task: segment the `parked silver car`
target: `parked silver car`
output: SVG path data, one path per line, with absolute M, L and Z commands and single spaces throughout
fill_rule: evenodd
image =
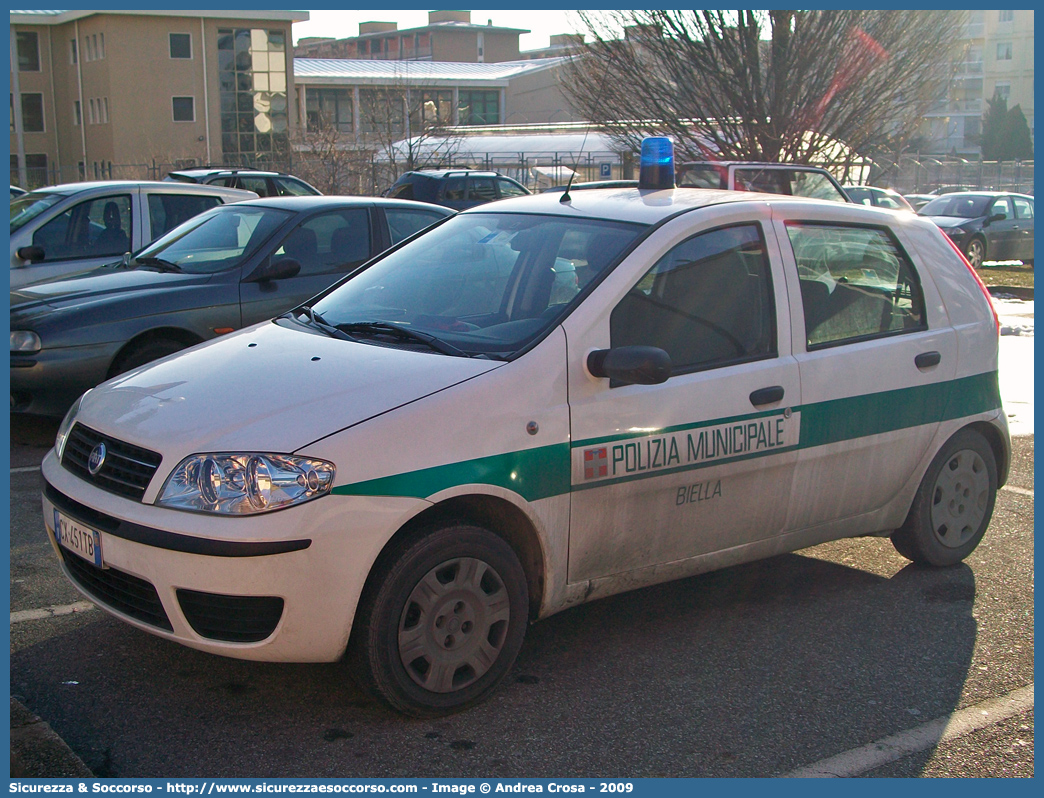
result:
M 115 180 L 66 184 L 41 189 L 12 199 L 10 206 L 10 241 L 11 287 L 15 288 L 43 280 L 85 271 L 118 259 L 125 253 L 137 251 L 167 231 L 198 214 L 218 205 L 258 197 L 255 192 L 223 187 L 152 181 L 119 181 Z

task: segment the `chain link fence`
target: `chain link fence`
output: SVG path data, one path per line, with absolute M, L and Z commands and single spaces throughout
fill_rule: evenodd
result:
M 929 156 L 917 155 L 903 157 L 899 159 L 875 158 L 869 173 L 867 184 L 894 189 L 902 194 L 927 193 L 937 188 L 957 187 L 973 190 L 1006 191 L 1029 194 L 1034 194 L 1034 161 L 1000 161 L 972 160 L 960 158 L 938 158 Z

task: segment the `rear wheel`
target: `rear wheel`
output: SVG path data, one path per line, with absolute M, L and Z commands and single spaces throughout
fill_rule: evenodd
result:
M 922 481 L 905 522 L 892 536 L 892 542 L 899 553 L 917 563 L 936 566 L 954 565 L 967 557 L 979 544 L 991 519 L 996 497 L 998 479 L 996 463 L 992 449 L 982 436 L 972 430 L 962 430 L 950 439 L 932 461 Z
M 970 264 L 977 269 L 981 267 L 986 257 L 986 248 L 985 243 L 981 238 L 975 237 L 967 245 L 965 249 L 966 256 Z
M 482 528 L 463 524 L 445 527 L 411 541 L 367 590 L 359 608 L 348 655 L 351 668 L 361 684 L 401 712 L 423 718 L 456 712 L 486 698 L 506 675 L 520 650 L 528 621 L 528 592 L 524 571 L 512 548 L 502 539 Z

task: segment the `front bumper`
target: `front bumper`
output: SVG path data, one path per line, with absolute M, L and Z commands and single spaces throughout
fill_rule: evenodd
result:
M 11 412 L 61 417 L 81 394 L 105 380 L 110 366 L 120 347 L 119 342 L 89 346 L 46 349 L 34 354 L 12 353 L 10 374 Z
M 416 499 L 327 496 L 292 508 L 255 516 L 226 518 L 162 508 L 109 494 L 77 478 L 60 465 L 53 451 L 45 458 L 42 469 L 46 485 L 42 503 L 47 534 L 68 578 L 92 603 L 138 628 L 200 650 L 243 659 L 294 662 L 322 662 L 338 660 L 347 645 L 355 609 L 372 564 L 388 539 L 424 502 Z M 105 568 L 99 568 L 58 546 L 54 536 L 55 510 L 98 533 Z

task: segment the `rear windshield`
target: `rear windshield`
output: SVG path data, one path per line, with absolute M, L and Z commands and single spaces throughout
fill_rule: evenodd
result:
M 644 229 L 645 225 L 528 214 L 470 213 L 452 218 L 383 258 L 318 301 L 313 308 L 329 325 L 351 325 L 366 322 L 388 322 L 439 338 L 465 353 L 506 357 L 543 334 L 569 311 L 587 285 L 615 262 Z

